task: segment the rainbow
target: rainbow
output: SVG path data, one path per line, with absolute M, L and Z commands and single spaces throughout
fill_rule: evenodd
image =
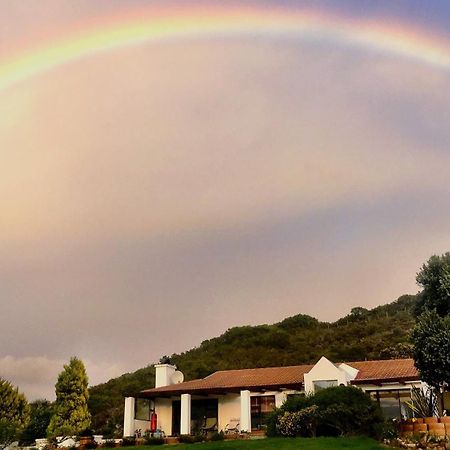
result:
M 101 20 L 97 19 L 27 50 L 16 50 L 10 58 L 0 61 L 0 90 L 4 90 L 19 82 L 24 81 L 54 68 L 98 53 L 131 46 L 188 37 L 199 37 L 223 35 L 252 35 L 256 34 L 290 36 L 348 46 L 352 46 L 398 56 L 446 70 L 450 69 L 450 44 L 443 39 L 430 36 L 423 32 L 400 26 L 390 26 L 374 23 L 348 20 L 342 17 L 328 16 L 323 13 L 283 8 L 232 6 L 199 8 L 194 6 L 186 7 L 179 7 L 151 9 Z

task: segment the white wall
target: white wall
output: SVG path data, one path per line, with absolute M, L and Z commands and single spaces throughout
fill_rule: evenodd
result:
M 155 411 L 157 415 L 157 427 L 165 432 L 166 435 L 169 436 L 172 434 L 172 399 L 164 399 L 160 398 L 155 400 Z
M 231 419 L 236 419 L 240 420 L 240 394 L 229 394 L 218 398 L 218 430 L 225 430 L 225 426 L 229 423 Z
M 278 392 L 276 393 L 275 394 L 275 405 L 277 408 L 281 407 L 284 402 L 286 401 L 287 397 L 287 392 Z
M 134 422 L 134 429 L 133 431 L 139 430 L 139 428 L 142 432 L 142 436 L 145 432 L 145 431 L 150 429 L 150 421 L 139 420 L 135 419 Z M 133 433 L 134 435 L 134 432 Z
M 173 384 L 172 377 L 176 370 L 176 366 L 168 364 L 155 364 L 155 388 L 166 386 Z
M 337 367 L 325 357 L 322 357 L 312 369 L 311 369 L 309 373 L 304 374 L 304 378 L 305 390 L 306 393 L 314 393 L 314 381 L 327 381 L 336 380 L 338 386 L 342 384 L 347 385 L 351 377 L 347 370 L 340 369 Z

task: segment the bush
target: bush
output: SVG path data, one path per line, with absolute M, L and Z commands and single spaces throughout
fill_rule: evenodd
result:
M 375 430 L 376 436 L 380 439 L 387 440 L 391 440 L 395 439 L 399 437 L 399 424 L 396 420 L 388 419 L 381 423 L 375 426 Z
M 132 436 L 127 436 L 129 437 L 124 437 L 122 440 L 122 446 L 135 446 L 136 444 L 136 438 Z
M 275 408 L 268 416 L 266 421 L 267 427 L 266 432 L 267 436 L 272 437 L 279 436 L 280 433 L 277 427 L 279 417 L 283 416 L 285 412 L 294 412 L 299 411 L 311 405 L 310 401 L 310 397 L 304 395 L 298 394 L 300 395 L 294 395 L 288 396 L 286 400 L 280 408 Z
M 298 436 L 310 437 L 316 435 L 317 422 L 318 418 L 318 409 L 316 405 L 303 408 L 299 411 L 290 412 L 285 410 L 284 414 L 277 419 L 277 431 L 283 436 L 295 437 Z
M 164 438 L 158 437 L 154 437 L 148 436 L 145 441 L 146 445 L 163 445 L 165 442 Z
M 216 431 L 210 436 L 209 440 L 212 441 L 223 441 L 224 439 L 224 432 L 222 431 L 218 432 Z
M 204 441 L 204 437 L 200 435 L 180 435 L 179 437 L 179 441 L 180 443 L 191 444 Z
M 377 437 L 377 428 L 385 421 L 380 408 L 370 397 L 370 396 L 358 388 L 350 386 L 342 386 L 338 387 L 333 387 L 319 391 L 312 398 L 313 402 L 319 407 L 319 420 L 318 433 L 325 435 L 331 435 L 362 434 L 374 437 Z
M 324 389 L 311 396 L 301 396 L 290 398 L 279 408 L 275 409 L 268 418 L 267 435 L 272 436 L 314 436 L 317 430 L 317 435 L 328 436 L 337 436 L 353 434 L 358 435 L 366 435 L 379 438 L 384 420 L 380 408 L 368 395 L 358 388 L 350 386 L 341 386 Z

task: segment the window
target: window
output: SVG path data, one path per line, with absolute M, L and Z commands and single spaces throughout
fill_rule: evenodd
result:
M 314 388 L 314 392 L 318 392 L 318 391 L 331 387 L 337 386 L 338 384 L 338 380 L 320 380 L 316 381 L 313 381 Z
M 251 425 L 252 429 L 259 429 L 265 425 L 267 417 L 270 412 L 274 410 L 275 406 L 275 395 L 269 396 L 255 396 L 251 397 Z
M 137 398 L 135 402 L 135 418 L 136 420 L 140 420 L 149 421 L 150 419 L 150 400 L 148 399 Z
M 369 392 L 370 396 L 378 403 L 386 417 L 391 418 L 399 418 L 403 416 L 407 416 L 409 407 L 405 403 L 411 399 L 410 389 L 407 390 L 378 390 Z

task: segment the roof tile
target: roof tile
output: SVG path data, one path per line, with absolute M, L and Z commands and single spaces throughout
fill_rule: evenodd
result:
M 140 393 L 151 397 L 160 394 L 173 394 L 187 392 L 222 390 L 236 390 L 250 388 L 276 387 L 280 388 L 285 387 L 301 386 L 304 381 L 304 374 L 310 371 L 314 365 L 301 365 L 297 366 L 274 367 L 217 371 L 205 378 L 185 382 L 178 384 L 145 390 Z M 356 362 L 345 363 L 359 371 L 354 383 L 396 380 L 404 380 L 419 379 L 417 370 L 412 359 L 399 359 L 395 360 L 364 361 Z

